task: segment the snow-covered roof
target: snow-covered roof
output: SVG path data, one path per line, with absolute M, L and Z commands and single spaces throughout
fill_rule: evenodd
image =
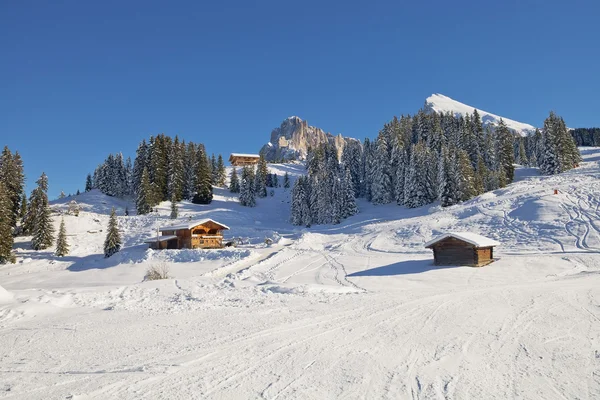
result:
M 148 239 L 143 243 L 153 243 L 166 241 L 174 239 L 178 239 L 176 235 L 165 235 L 163 236 L 156 237 Z
M 255 158 L 259 158 L 260 156 L 256 154 L 251 154 L 235 153 L 231 153 L 230 158 L 233 157 L 246 157 Z
M 184 223 L 168 226 L 164 226 L 158 229 L 162 232 L 165 231 L 191 229 L 199 225 L 202 225 L 208 222 L 211 222 L 224 228 L 225 229 L 230 229 L 229 227 L 223 224 L 211 219 L 204 219 L 200 220 L 194 220 Z
M 489 247 L 496 246 L 500 245 L 500 243 L 492 239 L 485 237 L 481 235 L 469 232 L 450 232 L 435 238 L 425 244 L 425 247 L 429 247 L 436 243 L 441 241 L 447 238 L 452 237 L 463 241 L 471 244 L 477 247 Z

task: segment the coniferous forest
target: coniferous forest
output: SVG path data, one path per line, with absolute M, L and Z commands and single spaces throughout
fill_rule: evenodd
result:
M 212 200 L 213 185 L 224 186 L 227 177 L 222 155 L 209 157 L 203 144 L 181 141 L 176 135 L 175 139 L 162 134 L 157 136 L 151 136 L 148 141 L 144 140 L 139 144 L 133 164 L 130 159 L 124 160 L 121 154 L 109 155 L 106 160 L 97 167 L 92 177 L 88 176 L 86 183 L 86 191 L 95 188 L 108 195 L 117 197 L 134 196 L 138 214 L 146 214 L 161 201 L 170 200 L 180 201 L 186 199 L 198 204 L 209 204 Z
M 526 137 L 522 137 L 509 130 L 502 120 L 493 130 L 489 127 L 484 128 L 477 110 L 471 115 L 457 116 L 450 114 L 427 113 L 422 110 L 414 116 L 396 117 L 382 128 L 375 140 L 353 141 L 345 146 L 340 159 L 332 146 L 324 145 L 310 151 L 307 164 L 308 176 L 297 180 L 292 193 L 291 210 L 291 222 L 296 225 L 336 223 L 357 212 L 355 197 L 362 197 L 376 205 L 394 203 L 411 208 L 418 207 L 438 201 L 445 207 L 467 200 L 482 193 L 504 187 L 514 180 L 514 164 L 539 167 L 542 174 L 549 175 L 561 173 L 577 166 L 581 159 L 578 149 L 562 118 L 551 112 L 544 124 L 544 129 Z

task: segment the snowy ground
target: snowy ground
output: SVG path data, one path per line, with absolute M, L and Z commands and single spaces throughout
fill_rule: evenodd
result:
M 226 191 L 216 189 L 215 201 L 210 206 L 182 205 L 181 219 L 209 216 L 232 227 L 229 237 L 245 237 L 249 245 L 216 251 L 148 251 L 142 243 L 158 225 L 168 224 L 169 203 L 162 204 L 157 215 L 119 217 L 126 248 L 108 261 L 101 256 L 104 232 L 90 233 L 105 228 L 112 205 L 122 214 L 126 203 L 92 192 L 78 197 L 87 209 L 78 217 L 65 217 L 73 251 L 68 257 L 56 260 L 49 252 L 30 251 L 26 239 L 18 243 L 19 264 L 0 267 L 0 398 L 29 399 L 147 398 L 294 399 L 356 398 L 483 399 L 599 399 L 600 393 L 600 148 L 583 148 L 584 162 L 578 169 L 556 177 L 539 177 L 534 169 L 517 169 L 518 183 L 445 210 L 435 206 L 411 210 L 392 205 L 376 206 L 360 202 L 361 213 L 339 225 L 301 229 L 287 224 L 289 193 L 281 189 L 252 209 L 240 207 Z M 483 268 L 433 266 L 424 242 L 450 229 L 481 233 L 503 242 L 495 254 L 500 260 Z M 167 263 L 174 279 L 141 283 L 148 264 Z M 282 175 L 285 169 L 296 176 L 303 170 L 298 165 L 271 166 Z M 264 238 L 273 238 L 275 243 L 266 247 Z

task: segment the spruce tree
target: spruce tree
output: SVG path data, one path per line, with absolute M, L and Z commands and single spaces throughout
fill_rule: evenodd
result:
M 255 183 L 255 179 L 253 167 L 244 167 L 242 171 L 242 177 L 241 181 L 240 190 L 239 201 L 242 206 L 253 207 L 256 205 Z
M 175 195 L 173 195 L 171 199 L 171 211 L 170 218 L 173 219 L 177 219 L 178 215 L 178 207 Z
M 196 187 L 192 202 L 195 204 L 211 204 L 213 197 L 213 191 L 211 171 L 209 166 L 210 162 L 204 150 L 204 146 L 200 145 L 198 151 L 196 178 Z
M 175 198 L 176 201 L 180 201 L 183 199 L 184 181 L 184 174 L 185 170 L 184 163 L 185 149 L 181 144 L 178 137 L 176 136 L 170 151 L 168 165 L 168 190 L 169 198 L 171 199 Z
M 41 250 L 46 249 L 52 245 L 54 241 L 54 229 L 51 217 L 47 194 L 48 186 L 47 176 L 43 173 L 36 183 L 38 185 L 32 194 L 33 199 L 30 203 L 31 206 L 28 212 L 32 215 L 31 224 L 33 237 L 32 238 L 32 248 L 35 250 Z
M 61 222 L 57 239 L 55 255 L 59 257 L 63 257 L 69 253 L 69 246 L 67 242 L 65 223 L 63 218 Z
M 514 154 L 513 141 L 514 137 L 502 119 L 500 119 L 498 126 L 496 129 L 499 167 L 504 173 L 507 183 L 511 183 L 514 178 Z
M 24 219 L 27 214 L 27 197 L 25 193 L 23 193 L 22 196 L 20 208 L 19 218 L 22 220 Z
M 376 141 L 371 193 L 371 201 L 375 204 L 387 204 L 391 202 L 393 194 L 391 174 L 390 171 L 390 160 L 389 155 L 390 151 L 386 135 L 381 131 Z
M 64 199 L 66 196 L 64 192 L 65 191 L 61 191 L 61 192 L 58 198 L 60 199 Z
M 231 193 L 239 193 L 240 191 L 240 184 L 238 176 L 236 167 L 234 166 L 231 171 L 229 187 Z
M 267 184 L 268 169 L 266 161 L 263 155 L 261 153 L 257 166 L 255 176 L 255 183 L 254 181 L 256 195 L 261 198 L 267 197 L 266 182 Z
M 290 188 L 290 180 L 288 172 L 286 170 L 284 177 L 283 187 L 286 189 Z
M 218 183 L 218 169 L 217 160 L 214 153 L 211 155 L 210 162 L 211 182 L 212 186 L 218 186 L 217 181 Z
M 516 162 L 518 164 L 523 166 L 527 166 L 528 164 L 528 159 L 526 153 L 525 146 L 525 142 L 523 138 L 520 138 L 519 142 L 518 155 Z
M 226 171 L 223 158 L 221 154 L 218 155 L 217 164 L 217 186 L 221 187 L 225 187 L 226 183 Z
M 141 215 L 148 214 L 152 209 L 150 201 L 151 195 L 152 197 L 151 188 L 148 171 L 145 167 L 142 172 L 140 185 L 137 190 L 136 207 L 137 215 Z
M 11 217 L 11 204 L 9 195 L 5 187 L 4 183 L 0 180 L 0 264 L 4 264 L 13 261 L 13 256 L 12 249 L 14 241 L 12 233 L 13 230 Z
M 471 162 L 469 155 L 465 150 L 460 150 L 458 153 L 458 168 L 460 172 L 459 194 L 459 198 L 462 202 L 470 199 L 475 195 L 474 174 L 473 168 Z
M 112 208 L 109 220 L 107 234 L 104 244 L 104 257 L 107 258 L 120 251 L 121 247 L 121 240 L 119 231 L 118 227 L 118 223 L 115 212 L 115 208 Z
M 4 149 L 0 157 L 0 180 L 4 185 L 8 197 L 9 205 L 9 216 L 12 227 L 16 227 L 19 215 L 21 198 L 24 191 L 24 175 L 22 161 L 19 153 L 17 152 L 13 155 L 7 146 Z
M 349 168 L 346 168 L 341 180 L 340 202 L 341 218 L 343 219 L 354 215 L 358 213 L 358 208 L 356 204 L 356 199 L 354 191 L 354 186 L 352 180 L 352 175 Z

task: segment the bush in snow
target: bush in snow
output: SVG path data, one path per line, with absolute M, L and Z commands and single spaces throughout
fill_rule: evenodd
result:
M 152 265 L 148 268 L 144 277 L 144 281 L 149 281 L 166 279 L 170 279 L 168 266 L 164 263 Z

